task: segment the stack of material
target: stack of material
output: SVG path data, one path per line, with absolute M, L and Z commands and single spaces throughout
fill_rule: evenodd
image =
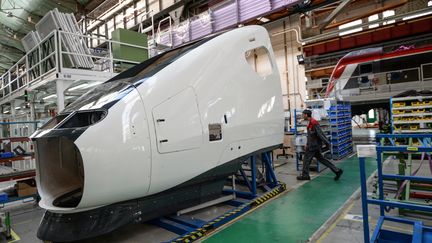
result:
M 31 49 L 32 49 L 39 44 L 41 40 L 37 32 L 33 31 L 30 31 L 27 35 L 23 37 L 21 41 L 24 48 L 27 53 L 29 53 Z
M 59 30 L 63 31 L 61 34 L 61 45 L 62 50 L 69 53 L 69 54 L 64 55 L 71 67 L 78 68 L 83 68 L 90 69 L 94 67 L 94 64 L 92 58 L 85 55 L 91 55 L 90 51 L 86 44 L 86 42 L 82 35 L 75 18 L 72 14 L 62 13 L 55 9 L 50 11 L 35 25 L 36 29 L 37 35 L 30 33 L 22 40 L 24 47 L 31 48 L 35 46 L 34 43 L 36 41 L 40 42 L 40 39 L 43 39 L 49 35 L 55 30 Z

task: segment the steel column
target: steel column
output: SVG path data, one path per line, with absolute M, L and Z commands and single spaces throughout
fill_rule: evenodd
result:
M 370 238 L 369 235 L 369 228 L 368 213 L 367 192 L 366 178 L 365 167 L 365 158 L 361 157 L 359 158 L 360 174 L 361 189 L 362 209 L 363 219 L 364 237 L 364 241 L 365 243 L 369 243 Z

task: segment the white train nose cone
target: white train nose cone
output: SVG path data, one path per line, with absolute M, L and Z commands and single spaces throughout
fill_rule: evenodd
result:
M 132 88 L 127 96 L 110 105 L 109 109 L 103 106 L 88 110 L 79 110 L 67 115 L 60 115 L 31 137 L 35 142 L 37 166 L 37 179 L 38 189 L 41 196 L 40 206 L 51 211 L 64 212 L 75 212 L 135 198 L 145 196 L 150 184 L 151 162 L 150 144 L 147 121 L 142 101 L 136 89 Z

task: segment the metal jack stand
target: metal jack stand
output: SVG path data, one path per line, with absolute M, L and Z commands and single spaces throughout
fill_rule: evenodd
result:
M 265 152 L 260 155 L 262 164 L 261 171 L 259 171 L 257 162 L 259 158 L 259 155 L 254 155 L 249 158 L 247 162 L 249 168 L 242 167 L 239 172 L 241 179 L 238 179 L 237 182 L 246 186 L 249 191 L 241 191 L 235 188 L 231 189 L 225 189 L 223 193 L 234 193 L 238 197 L 247 199 L 251 199 L 257 197 L 257 188 L 260 187 L 266 192 L 277 186 L 278 182 L 276 176 L 274 172 L 274 168 L 272 158 L 272 152 Z M 250 176 L 247 175 L 248 170 L 250 172 Z M 260 180 L 259 175 L 263 177 L 261 181 Z
M 259 155 L 254 155 L 249 158 L 245 164 L 249 165 L 249 170 L 243 167 L 239 172 L 241 179 L 232 176 L 232 189 L 226 189 L 222 192 L 227 195 L 212 201 L 186 209 L 180 211 L 175 215 L 163 217 L 153 221 L 152 223 L 179 235 L 168 242 L 192 242 L 201 238 L 217 228 L 244 214 L 244 213 L 265 202 L 287 189 L 284 183 L 279 183 L 274 172 L 271 152 L 265 152 Z M 203 220 L 188 216 L 183 214 L 214 205 L 224 203 L 234 207 L 233 209 L 208 221 Z M 235 184 L 241 182 L 247 187 L 248 191 L 241 191 Z M 264 195 L 258 196 L 258 188 L 264 189 Z M 259 170 L 260 164 L 258 161 L 262 161 L 261 171 Z M 261 180 L 258 182 L 258 175 L 262 176 Z

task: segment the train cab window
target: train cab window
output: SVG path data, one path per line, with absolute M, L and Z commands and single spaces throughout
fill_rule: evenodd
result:
M 261 47 L 257 48 L 246 51 L 245 56 L 247 62 L 258 75 L 264 78 L 265 77 L 273 73 L 273 68 L 268 50 L 264 47 Z
M 61 114 L 51 119 L 40 128 L 43 129 L 50 129 L 54 127 L 58 124 L 65 118 L 70 114 Z
M 422 71 L 423 79 L 427 80 L 432 79 L 432 63 L 428 64 L 426 64 L 422 65 Z
M 107 112 L 103 110 L 90 110 L 86 111 L 79 111 L 75 113 L 74 114 L 59 125 L 59 128 L 75 128 L 86 127 L 94 124 L 98 122 L 104 118 L 107 114 Z
M 361 64 L 360 67 L 360 75 L 364 74 L 368 74 L 372 73 L 373 69 L 372 67 L 372 63 L 368 63 L 364 64 Z

